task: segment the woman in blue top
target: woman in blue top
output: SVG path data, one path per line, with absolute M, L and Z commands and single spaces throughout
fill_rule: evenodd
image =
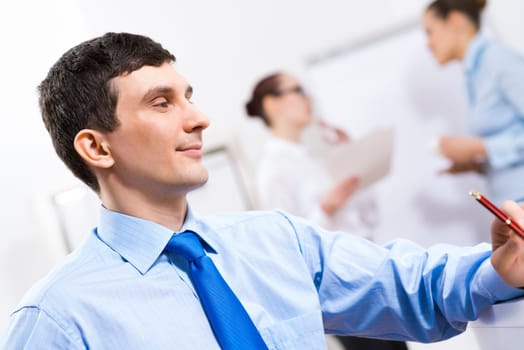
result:
M 469 136 L 445 136 L 440 138 L 439 151 L 452 162 L 446 172 L 454 174 L 470 171 L 476 171 L 486 175 L 493 200 L 499 203 L 506 199 L 524 200 L 524 187 L 521 183 L 524 179 L 524 57 L 505 47 L 489 41 L 480 32 L 480 24 L 481 14 L 486 4 L 486 0 L 434 0 L 427 8 L 423 17 L 423 24 L 427 33 L 429 47 L 440 64 L 445 64 L 456 59 L 463 63 L 466 79 L 470 111 L 467 126 Z

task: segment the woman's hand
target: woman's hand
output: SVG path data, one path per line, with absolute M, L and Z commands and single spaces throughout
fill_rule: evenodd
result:
M 457 174 L 469 172 L 475 172 L 480 174 L 484 174 L 485 172 L 485 167 L 484 163 L 474 162 L 470 163 L 453 163 L 447 168 L 440 171 L 439 172 L 439 173 L 444 174 Z
M 492 249 L 493 251 L 491 261 L 495 269 L 503 280 L 508 284 L 514 287 L 524 288 L 524 238 L 515 233 L 507 224 L 495 218 L 491 226 Z M 519 224 L 519 226 L 524 227 L 524 205 L 519 206 L 518 204 L 512 201 L 507 201 L 501 206 L 501 210 L 505 212 L 513 221 Z
M 471 164 L 486 160 L 487 156 L 484 140 L 482 138 L 466 136 L 442 136 L 439 141 L 439 150 L 441 154 L 455 164 Z
M 323 197 L 320 205 L 322 209 L 328 216 L 332 215 L 347 202 L 349 198 L 354 192 L 358 188 L 359 180 L 357 176 L 350 176 L 338 183 L 330 190 Z
M 335 126 L 331 125 L 326 122 L 322 120 L 319 120 L 318 122 L 320 126 L 324 129 L 325 133 L 324 137 L 325 141 L 329 143 L 330 144 L 336 144 L 350 141 L 350 138 L 348 134 L 342 129 Z

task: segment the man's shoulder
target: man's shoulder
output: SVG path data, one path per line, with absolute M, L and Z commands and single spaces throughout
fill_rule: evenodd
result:
M 32 286 L 22 299 L 15 311 L 27 307 L 34 307 L 46 310 L 55 308 L 55 306 L 60 305 L 67 307 L 68 301 L 73 299 L 79 289 L 81 289 L 85 281 L 93 277 L 100 269 L 99 267 L 102 261 L 106 260 L 96 248 L 102 244 L 96 237 L 90 237 L 84 244 L 68 255 L 56 265 L 52 269 L 49 273 Z
M 290 226 L 290 220 L 294 219 L 292 215 L 280 210 L 276 209 L 274 210 L 255 210 L 239 212 L 232 212 L 222 213 L 210 216 L 207 216 L 202 219 L 203 222 L 217 230 L 246 225 L 281 225 Z
M 290 244 L 294 245 L 299 244 L 303 240 L 305 236 L 319 234 L 320 228 L 310 225 L 308 221 L 302 218 L 294 216 L 281 210 L 273 210 L 269 211 L 251 211 L 235 213 L 225 213 L 204 218 L 202 221 L 206 238 L 214 239 L 216 242 L 220 241 L 228 245 L 237 245 L 240 243 L 247 245 L 265 244 L 272 245 L 281 243 L 285 245 Z

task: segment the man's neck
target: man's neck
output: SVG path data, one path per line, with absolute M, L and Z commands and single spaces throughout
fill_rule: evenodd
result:
M 103 204 L 107 209 L 128 215 L 154 222 L 175 231 L 179 231 L 182 227 L 187 213 L 187 200 L 185 195 L 157 197 L 142 193 L 138 191 L 135 192 L 131 191 L 124 194 L 116 195 L 113 193 L 107 193 L 102 190 L 100 196 Z

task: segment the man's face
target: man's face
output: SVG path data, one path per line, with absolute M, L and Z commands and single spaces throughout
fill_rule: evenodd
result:
M 209 124 L 209 119 L 191 103 L 192 89 L 181 75 L 179 75 L 171 64 L 165 63 L 159 67 L 145 66 L 129 74 L 114 78 L 111 83 L 117 95 L 116 115 L 120 123 L 117 129 L 107 135 L 112 155 L 115 161 L 111 175 L 124 186 L 130 189 L 139 191 L 148 195 L 159 196 L 184 195 L 189 191 L 202 185 L 207 181 L 207 172 L 202 163 L 202 132 Z

